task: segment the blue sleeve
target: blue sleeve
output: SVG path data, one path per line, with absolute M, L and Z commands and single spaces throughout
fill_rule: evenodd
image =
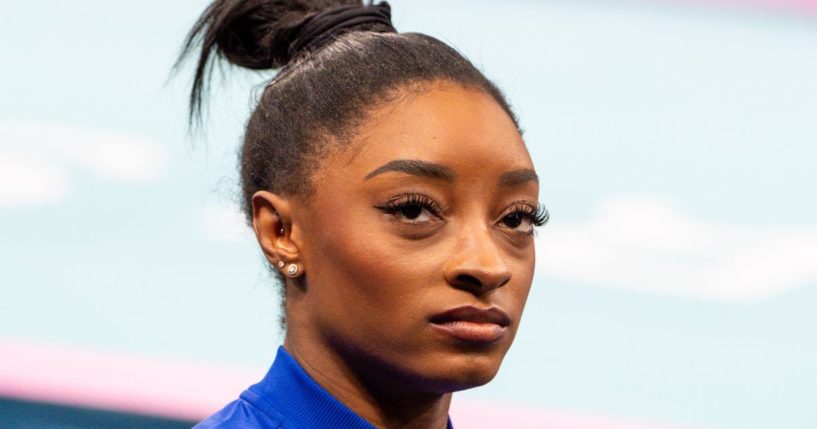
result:
M 272 419 L 250 403 L 242 399 L 238 399 L 230 403 L 219 411 L 197 424 L 193 429 L 215 429 L 238 428 L 267 429 L 284 429 L 281 421 L 276 419 Z

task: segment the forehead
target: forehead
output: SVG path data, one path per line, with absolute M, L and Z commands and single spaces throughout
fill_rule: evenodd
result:
M 356 138 L 335 159 L 345 173 L 366 175 L 372 169 L 397 159 L 422 160 L 447 165 L 458 175 L 500 173 L 505 171 L 533 167 L 521 136 L 511 118 L 493 98 L 481 91 L 466 88 L 453 84 L 439 83 L 417 93 L 408 92 L 394 101 L 376 109 L 362 125 Z

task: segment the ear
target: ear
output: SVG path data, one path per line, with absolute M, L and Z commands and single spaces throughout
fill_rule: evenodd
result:
M 253 226 L 258 242 L 268 261 L 274 266 L 280 269 L 279 262 L 300 264 L 300 251 L 298 245 L 293 239 L 292 202 L 282 196 L 265 191 L 258 191 L 253 195 L 252 200 L 253 215 L 252 220 Z

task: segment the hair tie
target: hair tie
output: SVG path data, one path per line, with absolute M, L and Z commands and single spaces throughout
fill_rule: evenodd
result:
M 376 5 L 372 4 L 365 6 L 353 5 L 336 7 L 318 13 L 307 19 L 301 28 L 297 37 L 292 42 L 289 47 L 290 56 L 292 57 L 305 50 L 312 50 L 322 47 L 333 40 L 345 30 L 369 23 L 381 24 L 385 27 L 383 32 L 397 32 L 391 21 L 391 13 L 390 6 L 386 1 L 382 1 Z

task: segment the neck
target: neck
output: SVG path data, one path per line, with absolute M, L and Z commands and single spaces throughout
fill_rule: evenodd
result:
M 447 425 L 451 394 L 422 392 L 411 389 L 412 383 L 404 377 L 370 360 L 353 358 L 329 347 L 316 347 L 316 342 L 304 341 L 302 335 L 292 335 L 288 331 L 284 346 L 310 377 L 346 406 L 378 428 L 399 428 L 403 429 L 424 428 L 446 429 Z

